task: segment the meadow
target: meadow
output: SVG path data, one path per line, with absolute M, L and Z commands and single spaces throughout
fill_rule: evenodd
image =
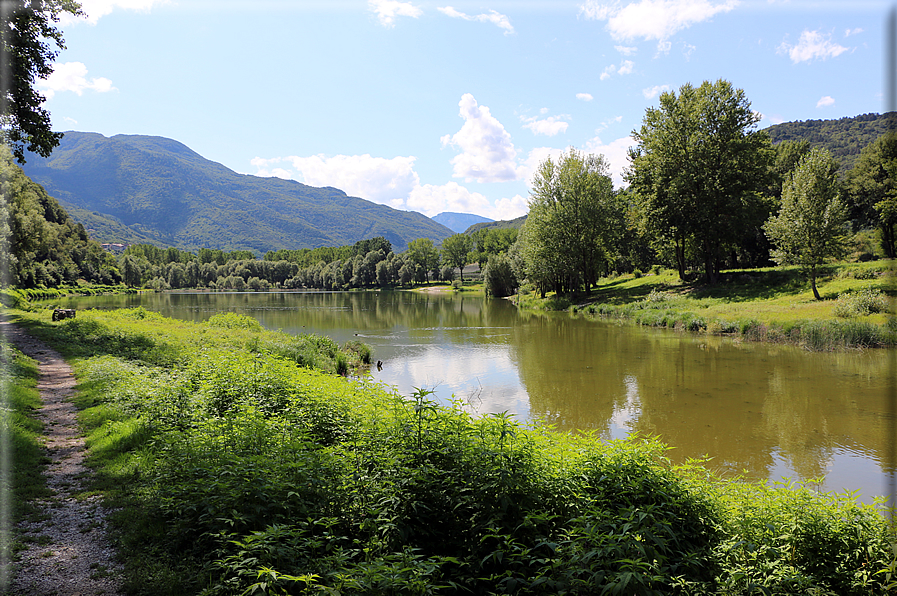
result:
M 796 266 L 724 271 L 721 283 L 706 285 L 696 282 L 683 282 L 674 271 L 655 267 L 652 271 L 602 278 L 590 294 L 561 296 L 550 294 L 544 299 L 525 291 L 518 302 L 522 308 L 536 310 L 565 310 L 583 315 L 632 321 L 641 326 L 673 328 L 691 332 L 730 336 L 756 341 L 767 341 L 796 344 L 812 350 L 881 347 L 897 345 L 897 321 L 893 316 L 892 297 L 895 293 L 893 263 L 886 260 L 861 263 L 839 263 L 825 266 L 818 282 L 822 300 L 815 300 L 808 283 Z
M 101 493 L 114 508 L 114 537 L 126 568 L 129 595 L 348 594 L 888 594 L 897 591 L 897 537 L 883 504 L 859 505 L 850 493 L 822 493 L 807 485 L 758 484 L 716 478 L 698 461 L 672 466 L 664 445 L 650 436 L 607 442 L 587 433 L 572 434 L 520 423 L 504 413 L 472 418 L 460 405 L 440 406 L 423 389 L 405 397 L 365 380 L 363 370 L 373 357 L 363 344 L 337 345 L 328 338 L 311 335 L 295 337 L 264 330 L 255 319 L 235 314 L 216 315 L 205 323 L 180 322 L 140 308 L 114 311 L 80 311 L 77 318 L 53 323 L 47 310 L 8 312 L 15 322 L 65 355 L 79 379 L 77 401 L 95 475 L 88 491 Z M 6 347 L 3 358 L 19 363 L 5 379 L 28 394 L 34 367 Z M 16 451 L 16 466 L 29 465 Z

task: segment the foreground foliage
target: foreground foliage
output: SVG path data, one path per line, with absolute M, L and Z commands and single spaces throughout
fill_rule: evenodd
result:
M 850 495 L 819 495 L 805 487 L 771 487 L 715 480 L 696 462 L 684 467 L 671 466 L 659 441 L 643 438 L 605 443 L 590 435 L 573 436 L 520 424 L 503 413 L 473 418 L 460 403 L 440 407 L 421 389 L 407 399 L 363 380 L 352 381 L 323 373 L 295 357 L 296 339 L 264 332 L 245 316 L 219 315 L 207 324 L 179 323 L 141 309 L 79 313 L 78 319 L 50 324 L 48 315 L 21 314 L 32 330 L 72 356 L 80 383 L 79 401 L 100 488 L 118 504 L 117 537 L 127 561 L 130 593 L 137 594 L 696 594 L 789 593 L 882 594 L 895 590 L 893 534 L 876 508 L 856 504 Z M 333 345 L 328 339 L 308 337 L 325 363 Z

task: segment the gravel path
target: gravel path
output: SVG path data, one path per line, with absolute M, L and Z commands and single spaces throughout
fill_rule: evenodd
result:
M 120 582 L 121 566 L 114 561 L 114 552 L 106 537 L 106 516 L 108 511 L 101 506 L 99 497 L 75 498 L 84 488 L 83 476 L 91 471 L 83 465 L 85 447 L 77 422 L 77 410 L 70 400 L 75 392 L 75 380 L 71 369 L 59 354 L 13 325 L 2 321 L 3 334 L 23 352 L 38 361 L 40 374 L 37 386 L 43 405 L 37 416 L 45 423 L 45 445 L 51 462 L 45 470 L 48 487 L 55 493 L 49 499 L 35 501 L 35 505 L 46 513 L 45 520 L 20 523 L 16 530 L 21 536 L 29 538 L 28 549 L 20 552 L 8 594 L 36 596 L 113 596 L 121 594 Z

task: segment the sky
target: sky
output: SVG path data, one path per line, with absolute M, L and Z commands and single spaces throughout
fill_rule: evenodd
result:
M 160 136 L 177 140 L 203 156 L 242 174 L 288 178 L 314 186 L 331 186 L 367 200 L 432 216 L 445 211 L 471 213 L 498 220 L 525 215 L 533 171 L 549 156 L 555 158 L 569 149 L 605 155 L 615 186 L 622 188 L 632 132 L 640 127 L 647 108 L 658 106 L 659 93 L 723 78 L 744 91 L 763 128 L 784 121 L 834 119 L 884 111 L 884 23 L 893 1 L 737 0 L 494 0 L 431 2 L 427 0 L 81 0 L 85 16 L 59 21 L 66 43 L 48 80 L 38 82 L 55 130 Z

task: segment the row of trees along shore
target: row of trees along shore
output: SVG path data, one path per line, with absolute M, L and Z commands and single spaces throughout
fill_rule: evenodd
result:
M 785 141 L 773 146 L 766 132 L 755 130 L 759 118 L 741 90 L 722 80 L 663 93 L 657 106 L 648 109 L 630 150 L 625 189 L 614 190 L 605 157 L 571 150 L 541 163 L 532 180 L 528 217 L 520 230 L 489 228 L 451 236 L 438 248 L 426 237 L 411 241 L 407 250 L 398 255 L 384 237 L 372 238 L 341 247 L 270 251 L 260 259 L 248 251 L 224 251 L 204 248 L 191 252 L 142 244 L 129 246 L 117 259 L 103 252 L 46 192 L 23 174 L 8 151 L 0 161 L 8 189 L 3 201 L 9 224 L 2 247 L 10 266 L 5 285 L 24 288 L 58 287 L 84 281 L 105 284 L 125 283 L 128 287 L 237 289 L 302 288 L 342 289 L 402 287 L 463 277 L 466 264 L 478 262 L 489 294 L 505 297 L 525 282 L 542 294 L 588 292 L 602 276 L 661 266 L 673 266 L 684 280 L 702 274 L 705 283 L 717 282 L 723 269 L 798 264 L 804 268 L 816 296 L 815 272 L 826 260 L 852 254 L 861 259 L 895 255 L 897 215 L 897 132 L 886 133 L 864 148 L 853 168 L 839 175 L 838 162 L 827 152 L 804 141 Z

